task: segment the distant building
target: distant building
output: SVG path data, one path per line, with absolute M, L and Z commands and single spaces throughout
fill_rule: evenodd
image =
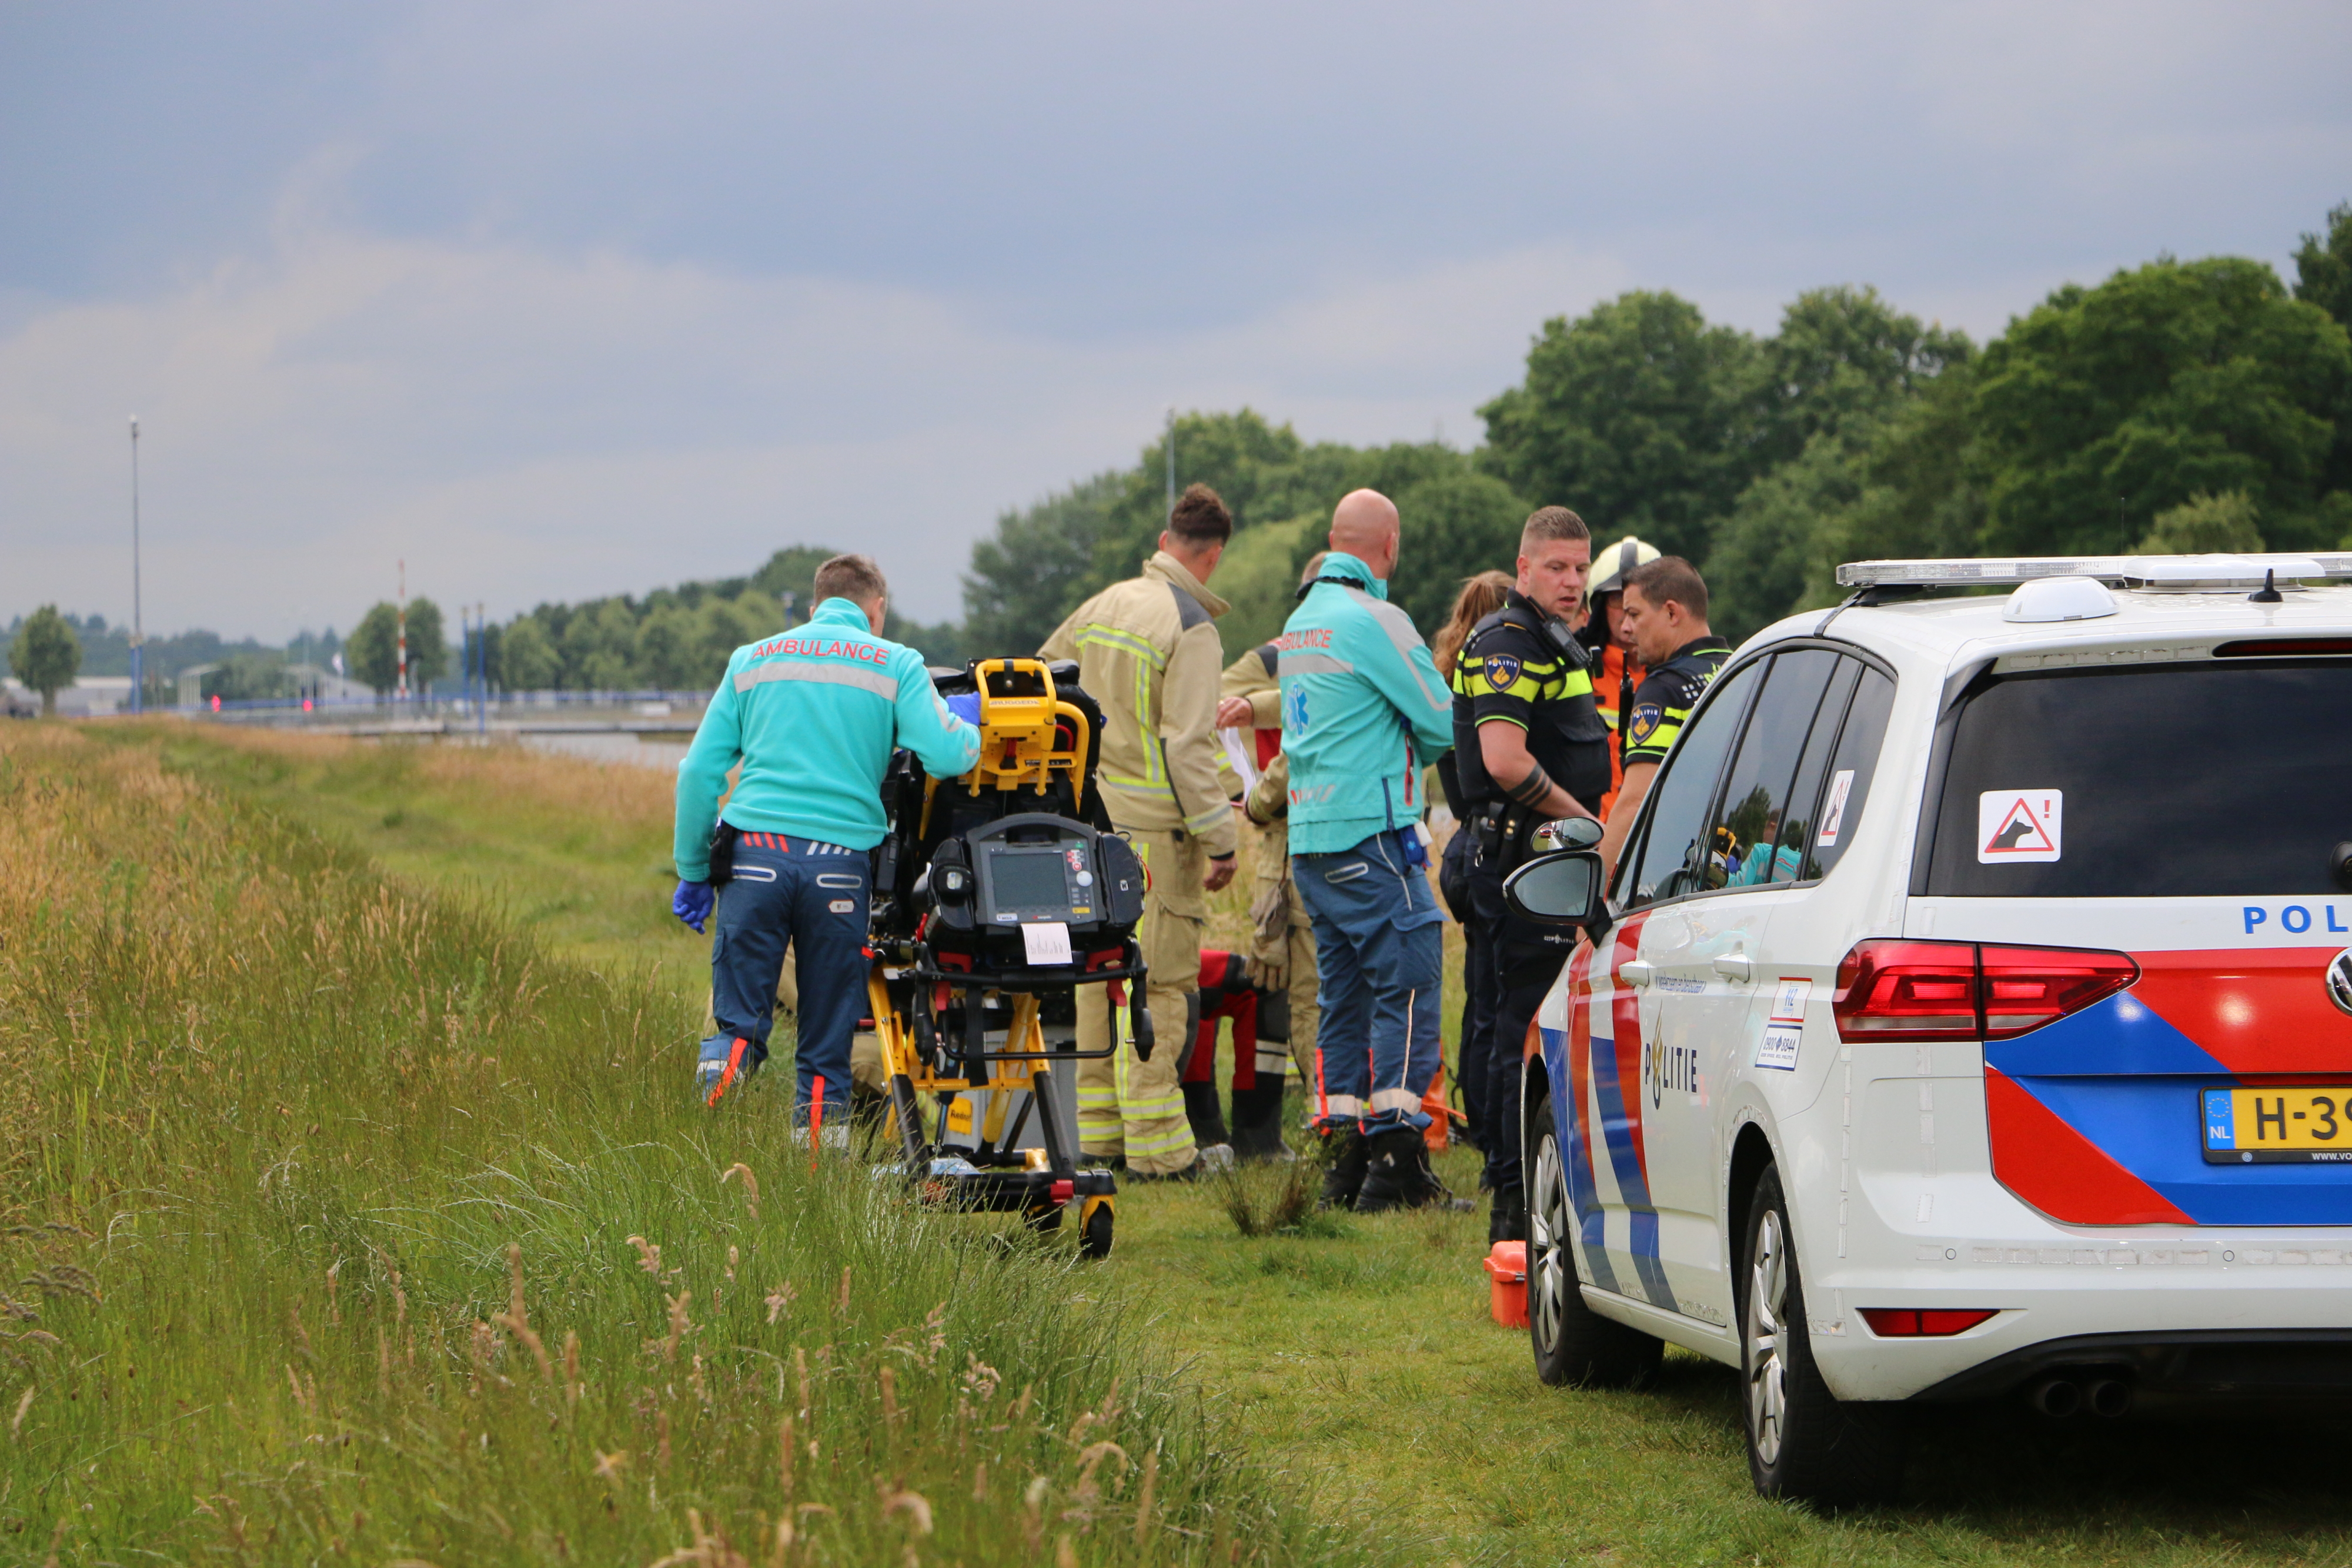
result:
M 57 706 L 59 716 L 103 716 L 125 710 L 129 704 L 131 684 L 129 676 L 83 676 L 57 693 Z M 16 702 L 28 700 L 35 714 L 40 710 L 40 695 L 28 689 L 12 676 L 4 683 L 12 712 Z

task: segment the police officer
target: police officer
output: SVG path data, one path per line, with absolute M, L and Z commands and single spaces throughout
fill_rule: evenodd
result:
M 793 1124 L 797 1139 L 814 1126 L 825 1145 L 847 1145 L 852 1032 L 866 1006 L 870 851 L 887 832 L 879 786 L 895 747 L 908 747 L 935 777 L 961 776 L 978 761 L 979 730 L 947 709 L 917 652 L 880 637 L 888 591 L 879 568 L 866 555 L 841 555 L 823 563 L 814 576 L 815 612 L 806 624 L 735 651 L 679 769 L 676 810 L 674 913 L 698 933 L 718 905 L 712 956 L 714 1036 L 703 1041 L 697 1068 L 698 1093 L 713 1107 L 765 1061 L 786 943 L 796 946 L 799 998 Z M 741 772 L 722 814 L 717 804 L 739 762 Z
M 1318 1130 L 1334 1147 L 1322 1194 L 1326 1204 L 1367 1212 L 1426 1205 L 1445 1196 L 1428 1165 L 1423 1098 L 1441 1063 L 1442 914 L 1426 873 L 1421 771 L 1452 739 L 1445 688 L 1412 620 L 1385 599 L 1401 545 L 1397 508 L 1377 491 L 1355 490 L 1336 507 L 1323 567 L 1277 641 L 1294 887 L 1313 921 L 1320 993 Z
M 1452 680 L 1455 769 L 1475 841 L 1470 880 L 1474 915 L 1489 932 L 1486 973 L 1465 977 L 1488 990 L 1493 1034 L 1484 1044 L 1488 1074 L 1479 1143 L 1486 1155 L 1485 1184 L 1491 1188 L 1490 1240 L 1525 1239 L 1525 1198 L 1520 1165 L 1522 1045 L 1537 1009 L 1575 943 L 1573 933 L 1535 925 L 1510 914 L 1502 896 L 1503 879 L 1533 853 L 1532 836 L 1537 826 L 1559 818 L 1594 817 L 1612 781 L 1607 730 L 1596 706 L 1586 651 L 1570 628 L 1582 604 L 1591 550 L 1587 525 L 1569 508 L 1547 506 L 1529 516 L 1523 528 L 1514 586 L 1501 608 L 1477 623 L 1465 643 Z
M 1609 815 L 1601 853 L 1612 873 L 1625 840 L 1664 759 L 1698 699 L 1732 651 L 1731 644 L 1713 633 L 1708 623 L 1709 596 L 1700 574 L 1682 557 L 1664 556 L 1624 574 L 1622 631 L 1646 673 L 1623 719 L 1622 747 L 1623 780 Z

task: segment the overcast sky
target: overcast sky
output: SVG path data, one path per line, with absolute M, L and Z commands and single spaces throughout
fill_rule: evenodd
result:
M 910 614 L 950 615 L 971 541 L 1003 511 L 1138 455 L 1167 408 L 1255 406 L 1309 438 L 1478 440 L 1475 406 L 1514 380 L 1539 322 L 1633 287 L 1669 287 L 1758 331 L 1804 287 L 1871 282 L 1901 306 L 1987 337 L 2051 288 L 2168 253 L 2285 257 L 2352 189 L 2352 7 L 2345 5 L 1428 4 L 1103 5 L 216 4 L 0 0 L 0 620 L 46 602 L 128 619 L 128 416 L 142 420 L 146 625 L 282 638 L 300 625 L 350 627 L 407 561 L 410 591 L 509 614 L 530 604 L 746 571 L 790 542 L 873 550 Z

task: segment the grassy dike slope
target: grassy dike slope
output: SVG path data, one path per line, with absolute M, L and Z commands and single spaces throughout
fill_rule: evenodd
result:
M 1486 1322 L 1482 1216 L 1325 1217 L 1310 1234 L 1241 1239 L 1209 1190 L 1150 1188 L 1122 1196 L 1118 1254 L 1107 1266 L 1056 1276 L 1058 1291 L 1118 1303 L 1126 1352 L 1208 1402 L 1222 1442 L 1240 1446 L 1279 1498 L 1407 1563 L 1499 1564 L 2352 1563 L 2343 1462 L 2352 1426 L 2337 1416 L 2050 1426 L 2011 1409 L 1939 1415 L 1920 1436 L 1905 1508 L 1828 1520 L 1754 1499 L 1741 1456 L 1735 1375 L 1676 1353 L 1652 1393 L 1600 1394 L 1543 1388 L 1532 1376 L 1525 1338 Z M 669 788 L 663 775 L 496 749 L 378 747 L 263 733 L 173 727 L 161 730 L 163 761 L 212 800 L 321 830 L 398 878 L 490 901 L 548 952 L 574 956 L 610 977 L 655 968 L 638 1057 L 567 1058 L 615 1100 L 650 1093 L 631 1136 L 690 1152 L 664 1180 L 696 1178 L 772 1141 L 773 1100 L 707 1123 L 673 1106 L 706 981 L 706 946 L 667 918 Z M 476 1242 L 441 1299 L 462 1328 L 505 1301 L 499 1216 L 475 1205 Z M 658 1431 L 637 1422 L 602 1438 L 632 1451 L 625 1476 L 639 1506 Z M 575 1162 L 611 1135 L 601 1120 L 563 1117 L 544 1145 Z M 818 1240 L 793 1266 L 798 1313 L 838 1281 Z M 666 1289 L 628 1270 L 633 1249 L 620 1256 L 647 1338 L 666 1332 Z M 7 1533 L 5 1517 L 32 1517 L 0 1491 L 0 1560 L 41 1561 L 47 1541 Z M 1213 942 L 1239 939 L 1248 877 L 1213 900 Z M 218 1527 L 196 1514 L 199 1528 L 166 1556 L 234 1558 Z M 936 1298 L 916 1291 L 898 1300 L 898 1319 L 869 1318 L 869 1336 L 918 1322 Z M 1117 1545 L 1101 1524 L 1073 1541 L 1082 1561 Z M 563 1328 L 531 1294 L 531 1322 L 551 1346 Z M 764 1184 L 794 1176 L 772 1151 L 752 1161 Z M 1475 1185 L 1469 1155 L 1441 1162 L 1459 1192 Z M 1287 1511 L 1268 1540 L 1315 1545 Z M 323 1301 L 312 1275 L 299 1276 L 308 1326 Z M 877 1530 L 870 1561 L 897 1563 L 898 1539 Z M 945 1552 L 917 1542 L 926 1560 L 992 1562 L 982 1552 Z M 665 1244 L 666 1268 L 682 1243 L 632 1218 L 628 1227 Z M 814 1354 L 834 1330 L 818 1315 L 800 1343 Z M 984 1222 L 954 1221 L 940 1244 L 952 1249 Z M 0 1385 L 0 1422 L 12 1414 L 22 1375 Z M 580 1545 L 583 1561 L 652 1562 Z M 734 1190 L 698 1187 L 724 1218 Z M 479 1560 L 496 1561 L 505 1543 L 491 1525 Z M 1324 1556 L 1370 1562 L 1329 1537 Z M 73 873 L 104 880 L 106 855 Z M 674 1418 L 675 1464 L 689 1450 Z
M 1009 1563 L 1317 1560 L 1331 1549 L 1227 1451 L 1197 1402 L 1138 1353 L 1138 1316 L 1114 1280 L 1056 1253 L 1006 1249 L 982 1228 L 878 1200 L 863 1172 L 794 1157 L 777 1139 L 781 1117 L 697 1115 L 672 1070 L 697 1009 L 640 975 L 562 958 L 481 904 L 388 879 L 346 842 L 282 821 L 189 768 L 162 765 L 170 731 L 0 727 L 0 1053 L 12 1086 L 0 1132 L 7 1163 L 0 1339 L 0 1559 L 32 1563 Z

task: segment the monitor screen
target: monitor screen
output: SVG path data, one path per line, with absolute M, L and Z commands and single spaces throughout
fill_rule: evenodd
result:
M 999 849 L 989 856 L 992 900 L 997 911 L 1043 911 L 1065 909 L 1067 904 L 1067 886 L 1060 851 L 1010 852 Z

